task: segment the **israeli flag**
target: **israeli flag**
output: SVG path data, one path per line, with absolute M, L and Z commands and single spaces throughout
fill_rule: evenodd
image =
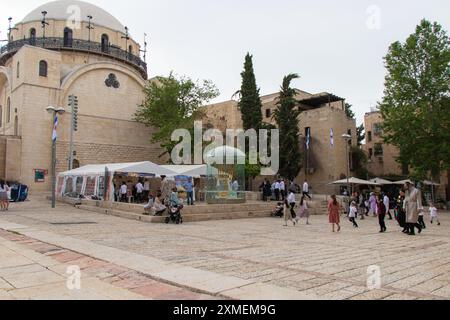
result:
M 52 140 L 55 142 L 57 139 L 57 133 L 58 121 L 58 117 L 56 116 L 55 115 L 54 122 L 52 137 Z
M 308 151 L 310 148 L 311 136 L 310 132 L 311 134 L 310 128 L 308 128 L 307 131 L 307 136 L 306 145 Z
M 330 146 L 333 147 L 334 147 L 334 133 L 333 129 L 330 129 Z

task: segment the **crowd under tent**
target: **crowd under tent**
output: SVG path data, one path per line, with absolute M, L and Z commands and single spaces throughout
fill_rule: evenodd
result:
M 59 174 L 57 182 L 57 194 L 61 196 L 76 197 L 83 196 L 87 198 L 95 198 L 110 201 L 114 201 L 114 182 L 117 186 L 122 182 L 112 180 L 119 180 L 126 181 L 133 180 L 133 183 L 141 179 L 156 179 L 162 176 L 176 176 L 177 173 L 149 161 L 145 162 L 129 163 L 101 164 L 99 165 L 89 165 L 65 172 Z

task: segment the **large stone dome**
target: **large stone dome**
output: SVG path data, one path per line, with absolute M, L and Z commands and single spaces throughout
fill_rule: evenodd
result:
M 42 21 L 42 11 L 47 11 L 46 19 L 63 20 L 67 20 L 72 18 L 75 10 L 72 9 L 71 6 L 77 6 L 80 10 L 80 17 L 81 21 L 86 22 L 88 21 L 87 15 L 92 16 L 92 24 L 108 28 L 115 31 L 125 32 L 125 27 L 113 16 L 99 7 L 83 1 L 73 0 L 59 0 L 57 1 L 49 2 L 40 6 L 28 14 L 21 22 L 24 23 L 38 21 Z

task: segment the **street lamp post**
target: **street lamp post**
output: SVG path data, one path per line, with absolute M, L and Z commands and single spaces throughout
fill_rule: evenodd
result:
M 65 113 L 65 109 L 63 108 L 57 108 L 50 106 L 45 109 L 52 115 L 53 122 L 52 123 L 52 169 L 51 167 L 52 175 L 52 208 L 54 209 L 56 206 L 56 137 L 53 133 L 56 129 L 56 119 L 57 115 L 61 115 Z
M 343 134 L 342 137 L 344 139 L 346 147 L 347 168 L 347 192 L 351 193 L 350 192 L 350 185 L 349 181 L 350 169 L 350 161 L 348 149 L 349 141 L 351 141 L 352 138 L 351 135 L 347 134 Z M 352 194 L 348 194 L 349 196 Z

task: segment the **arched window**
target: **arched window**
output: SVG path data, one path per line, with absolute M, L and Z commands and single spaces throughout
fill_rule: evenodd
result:
M 133 48 L 131 44 L 129 47 L 129 51 L 128 49 L 130 55 L 134 54 L 133 53 Z
M 21 77 L 20 76 L 20 62 L 17 62 L 17 71 L 16 69 L 17 73 L 17 78 Z
M 108 53 L 109 49 L 109 38 L 107 34 L 103 34 L 101 38 L 101 44 L 102 52 L 107 53 Z
M 36 29 L 31 27 L 30 32 L 29 44 L 34 46 L 35 44 L 36 46 Z
M 0 104 L 0 127 L 2 127 L 3 123 L 3 108 Z
M 8 96 L 7 102 L 6 117 L 6 123 L 10 123 L 11 109 L 11 104 L 10 99 Z
M 64 47 L 72 47 L 73 41 L 73 31 L 69 28 L 67 26 L 64 30 Z
M 45 60 L 41 60 L 39 63 L 39 76 L 43 77 L 47 77 L 48 71 L 48 65 L 46 61 Z

